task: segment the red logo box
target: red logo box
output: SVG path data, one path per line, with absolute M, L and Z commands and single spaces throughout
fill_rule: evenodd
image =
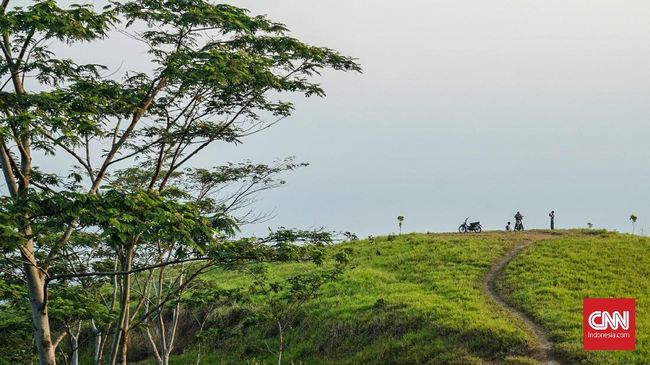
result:
M 619 299 L 609 298 L 585 298 L 583 301 L 583 350 L 635 350 L 635 299 L 631 298 L 623 298 Z

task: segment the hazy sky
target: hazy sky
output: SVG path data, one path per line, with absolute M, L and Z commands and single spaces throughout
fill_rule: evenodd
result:
M 583 227 L 590 221 L 597 227 L 630 231 L 629 215 L 635 212 L 646 233 L 650 233 L 650 165 L 650 144 L 650 1 L 548 0 L 346 1 L 253 0 L 231 2 L 286 24 L 298 38 L 313 44 L 327 46 L 359 58 L 364 74 L 325 73 L 321 80 L 328 94 L 327 98 L 296 99 L 296 113 L 273 129 L 245 140 L 239 147 L 219 145 L 200 157 L 199 164 L 210 165 L 246 158 L 262 162 L 293 155 L 312 165 L 286 176 L 288 184 L 263 196 L 257 208 L 276 211 L 272 221 L 247 228 L 246 232 L 263 233 L 267 227 L 283 226 L 302 228 L 325 227 L 329 229 L 355 232 L 363 236 L 397 231 L 396 216 L 405 215 L 404 231 L 454 231 L 466 216 L 482 221 L 486 229 L 502 229 L 518 209 L 524 214 L 526 227 L 546 227 L 550 210 L 554 208 L 558 227 Z M 124 70 L 141 66 L 146 58 L 133 40 L 117 36 L 100 44 L 87 46 L 81 55 L 81 61 L 101 61 Z
M 405 215 L 405 231 L 454 231 L 466 216 L 482 221 L 487 229 L 500 229 L 520 209 L 528 227 L 546 227 L 550 209 L 555 209 L 559 227 L 585 227 L 587 222 L 610 229 L 630 230 L 629 214 L 638 214 L 640 224 L 650 234 L 650 191 L 650 145 L 650 1 L 487 1 L 483 0 L 413 1 L 276 1 L 234 1 L 233 3 L 287 24 L 295 36 L 318 45 L 326 45 L 358 58 L 365 69 L 363 75 L 327 73 L 323 79 L 329 97 L 298 101 L 295 115 L 273 130 L 255 137 L 236 149 L 237 155 L 260 160 L 293 154 L 312 165 L 288 177 L 288 185 L 265 196 L 259 206 L 276 209 L 276 219 L 254 230 L 280 224 L 299 227 L 319 226 L 356 232 L 362 235 L 395 232 L 397 214 Z

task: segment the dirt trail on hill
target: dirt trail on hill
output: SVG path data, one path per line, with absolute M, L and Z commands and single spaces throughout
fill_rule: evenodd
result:
M 495 283 L 497 278 L 508 263 L 524 249 L 534 243 L 534 241 L 526 241 L 515 247 L 509 251 L 491 268 L 486 277 L 484 284 L 484 289 L 487 293 L 498 305 L 511 313 L 522 321 L 531 331 L 535 336 L 540 346 L 539 349 L 530 354 L 531 357 L 547 365 L 559 365 L 564 364 L 552 355 L 552 344 L 543 328 L 534 322 L 522 311 L 506 303 L 503 299 L 497 292 L 495 288 Z

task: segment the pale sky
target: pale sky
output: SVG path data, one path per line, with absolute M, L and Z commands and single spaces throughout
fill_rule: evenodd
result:
M 482 221 L 487 229 L 502 229 L 518 209 L 524 214 L 526 227 L 546 227 L 549 211 L 555 209 L 559 227 L 585 227 L 588 221 L 598 227 L 630 231 L 629 215 L 634 212 L 650 234 L 650 164 L 650 36 L 650 1 L 526 1 L 449 0 L 445 1 L 323 1 L 234 1 L 233 3 L 287 24 L 295 36 L 312 43 L 331 47 L 358 58 L 364 69 L 363 75 L 326 74 L 323 80 L 329 97 L 298 102 L 296 114 L 280 126 L 237 147 L 237 153 L 257 160 L 294 154 L 312 166 L 288 176 L 288 185 L 267 195 L 259 206 L 276 209 L 277 218 L 256 230 L 279 224 L 304 228 L 320 226 L 364 235 L 396 232 L 396 215 L 405 215 L 405 231 L 454 231 L 466 216 Z
M 245 140 L 240 146 L 218 145 L 199 158 L 199 164 L 206 166 L 243 159 L 266 162 L 292 155 L 312 165 L 286 176 L 287 185 L 262 196 L 257 209 L 276 211 L 274 220 L 244 229 L 246 233 L 264 233 L 267 227 L 324 228 L 354 232 L 362 236 L 397 232 L 396 216 L 405 215 L 404 231 L 455 231 L 465 217 L 483 222 L 484 229 L 502 229 L 519 209 L 527 228 L 547 227 L 549 210 L 555 209 L 558 227 L 585 227 L 588 221 L 597 227 L 630 231 L 629 214 L 639 215 L 639 226 L 650 234 L 650 165 L 650 35 L 650 1 L 554 0 L 447 0 L 443 1 L 315 0 L 243 0 L 230 2 L 288 25 L 293 35 L 311 44 L 327 46 L 358 58 L 364 69 L 363 75 L 325 72 L 321 80 L 328 94 L 327 98 L 296 98 L 296 113 L 275 127 Z M 82 62 L 103 62 L 121 70 L 141 68 L 146 57 L 137 44 L 117 35 L 106 42 L 70 52 Z

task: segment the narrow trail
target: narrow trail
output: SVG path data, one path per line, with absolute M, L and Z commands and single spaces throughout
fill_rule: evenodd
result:
M 535 336 L 540 348 L 528 355 L 546 365 L 559 365 L 564 364 L 555 357 L 552 352 L 552 344 L 543 328 L 534 322 L 522 311 L 506 303 L 503 299 L 497 292 L 495 288 L 495 283 L 497 278 L 508 263 L 524 249 L 534 243 L 534 241 L 527 241 L 510 250 L 491 268 L 486 277 L 484 284 L 484 289 L 489 296 L 501 307 L 511 313 L 525 324 Z

